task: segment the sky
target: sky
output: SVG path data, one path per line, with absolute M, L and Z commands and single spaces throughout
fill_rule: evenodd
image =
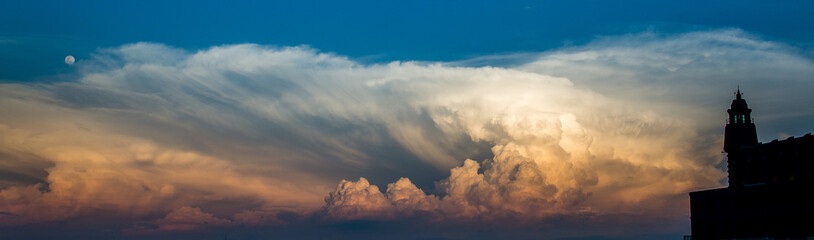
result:
M 25 1 L 4 3 L 0 11 L 0 133 L 0 239 L 642 239 L 675 239 L 690 233 L 688 192 L 726 186 L 726 165 L 721 150 L 726 111 L 738 86 L 753 112 L 760 142 L 803 135 L 814 129 L 814 32 L 809 1 L 625 1 L 617 4 L 600 1 L 356 1 L 342 2 L 100 1 Z M 72 65 L 64 61 L 69 54 L 77 59 Z

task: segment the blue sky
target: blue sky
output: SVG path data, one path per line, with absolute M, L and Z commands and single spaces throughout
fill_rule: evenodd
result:
M 103 236 L 124 239 L 221 239 L 228 233 L 231 239 L 286 238 L 325 239 L 325 235 L 345 239 L 678 239 L 689 232 L 688 191 L 724 187 L 727 178 L 721 149 L 723 128 L 736 85 L 740 86 L 755 118 L 760 142 L 802 135 L 814 131 L 814 22 L 812 1 L 320 1 L 5 1 L 0 8 L 0 152 L 0 238 L 75 239 Z M 72 66 L 63 62 L 66 55 L 77 57 Z
M 810 12 L 814 5 L 809 1 L 527 1 L 243 1 L 236 3 L 221 1 L 151 1 L 6 1 L 0 11 L 0 62 L 6 69 L 0 73 L 1 81 L 30 81 L 38 77 L 67 71 L 61 63 L 62 57 L 69 54 L 84 58 L 99 47 L 112 47 L 135 42 L 156 42 L 186 49 L 199 49 L 222 44 L 253 43 L 282 46 L 304 45 L 368 62 L 387 62 L 397 60 L 449 61 L 494 54 L 548 50 L 570 45 L 581 45 L 598 37 L 650 31 L 672 33 L 703 29 L 733 27 L 771 39 L 808 49 L 814 41 L 814 30 L 808 26 L 814 19 Z

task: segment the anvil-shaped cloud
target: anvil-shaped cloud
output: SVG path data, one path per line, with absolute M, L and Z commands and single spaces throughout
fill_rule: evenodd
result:
M 367 220 L 394 220 L 419 216 L 434 221 L 535 223 L 553 216 L 641 216 L 685 220 L 688 190 L 717 187 L 726 174 L 720 169 L 720 130 L 730 91 L 739 83 L 764 105 L 751 103 L 767 129 L 783 129 L 781 123 L 812 119 L 810 90 L 814 64 L 791 47 L 760 39 L 735 29 L 664 36 L 649 33 L 597 40 L 589 45 L 542 53 L 487 57 L 454 63 L 394 62 L 387 64 L 362 64 L 344 57 L 304 47 L 279 48 L 248 44 L 221 46 L 193 52 L 150 43 L 139 43 L 98 51 L 92 59 L 78 62 L 79 71 L 67 81 L 38 84 L 3 84 L 0 88 L 0 160 L 19 176 L 3 180 L 0 202 L 0 224 L 11 226 L 70 220 L 93 221 L 114 219 L 132 226 L 124 232 L 138 234 L 219 227 L 291 224 L 309 216 L 326 221 Z M 496 60 L 518 63 L 501 67 L 472 67 Z M 792 129 L 811 129 L 810 125 L 796 123 Z M 796 114 L 792 121 L 779 114 Z M 386 186 L 381 190 L 367 179 Z M 768 109 L 769 104 L 784 107 Z

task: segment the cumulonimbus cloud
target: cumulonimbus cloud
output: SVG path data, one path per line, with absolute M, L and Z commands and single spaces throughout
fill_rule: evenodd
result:
M 145 42 L 100 51 L 80 65 L 75 81 L 44 84 L 5 84 L 0 87 L 0 151 L 39 158 L 33 166 L 48 172 L 47 176 L 28 174 L 41 181 L 23 180 L 0 190 L 0 223 L 8 225 L 47 222 L 105 214 L 123 221 L 145 222 L 171 230 L 198 229 L 200 219 L 209 219 L 224 227 L 236 225 L 286 224 L 295 215 L 319 214 L 335 221 L 354 219 L 395 219 L 411 216 L 429 216 L 434 219 L 511 219 L 534 221 L 555 215 L 610 214 L 686 217 L 686 191 L 719 186 L 725 174 L 716 167 L 722 160 L 718 120 L 733 87 L 740 82 L 754 89 L 756 99 L 764 95 L 756 90 L 777 85 L 774 92 L 811 87 L 812 62 L 786 45 L 765 41 L 734 29 L 665 36 L 646 34 L 604 39 L 584 46 L 525 56 L 524 65 L 504 67 L 466 67 L 464 63 L 397 62 L 367 65 L 305 47 L 278 48 L 249 44 L 221 46 L 193 52 Z M 375 180 L 381 184 L 398 179 L 381 190 L 370 182 Z M 418 187 L 416 182 L 436 182 L 435 186 Z M 759 80 L 769 75 L 778 81 L 767 83 Z

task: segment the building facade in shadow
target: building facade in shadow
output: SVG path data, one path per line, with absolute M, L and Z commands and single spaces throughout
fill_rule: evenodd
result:
M 729 186 L 725 188 L 690 192 L 692 240 L 721 239 L 799 239 L 814 238 L 814 136 L 807 134 L 801 137 L 763 143 L 757 141 L 756 127 L 751 116 L 751 110 L 738 90 L 728 112 L 729 118 L 725 128 L 724 147 L 727 157 Z

